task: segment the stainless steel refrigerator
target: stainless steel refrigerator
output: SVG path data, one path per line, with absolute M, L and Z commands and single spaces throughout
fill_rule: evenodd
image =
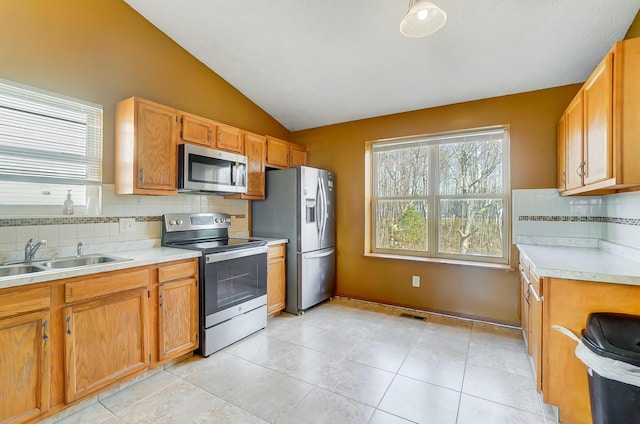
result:
M 334 208 L 335 188 L 334 175 L 329 171 L 302 166 L 283 170 L 271 170 L 266 172 L 266 200 L 252 201 L 252 235 L 258 237 L 275 237 L 288 239 L 286 264 L 286 312 L 298 314 L 334 295 L 336 282 L 335 271 L 335 217 Z

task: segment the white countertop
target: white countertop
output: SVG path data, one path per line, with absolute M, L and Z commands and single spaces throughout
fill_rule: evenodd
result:
M 80 267 L 56 269 L 14 276 L 0 277 L 0 289 L 56 280 L 130 268 L 180 260 L 192 258 L 201 256 L 201 252 L 182 249 L 163 247 L 158 247 L 105 253 L 109 256 L 114 256 L 129 259 L 121 262 L 114 262 Z
M 640 262 L 601 248 L 593 247 L 578 247 L 517 244 L 519 251 L 526 256 L 533 265 L 535 274 L 539 277 L 548 277 L 632 285 L 640 285 Z

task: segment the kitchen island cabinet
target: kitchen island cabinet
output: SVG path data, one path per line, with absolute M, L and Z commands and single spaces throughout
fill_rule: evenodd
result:
M 149 280 L 149 271 L 145 268 L 130 271 L 100 274 L 90 279 L 80 278 L 65 283 L 65 301 L 68 305 L 63 308 L 65 399 L 66 403 L 85 397 L 129 376 L 142 371 L 150 365 L 149 344 L 148 286 Z
M 0 397 L 0 423 L 21 423 L 35 418 L 48 411 L 50 404 L 50 360 L 51 356 L 50 341 L 50 290 L 47 285 L 35 288 L 23 289 L 11 289 L 0 291 L 0 344 L 2 351 L 0 358 L 0 381 L 3 393 Z

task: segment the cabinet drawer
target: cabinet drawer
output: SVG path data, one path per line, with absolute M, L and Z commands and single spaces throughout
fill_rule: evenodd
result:
M 278 244 L 280 245 L 275 245 L 269 246 L 268 254 L 268 258 L 284 257 L 285 255 L 285 245 L 283 244 Z
M 71 282 L 65 284 L 65 302 L 70 303 L 102 296 L 133 289 L 148 286 L 149 271 L 145 268 L 140 270 L 125 272 L 113 275 L 110 274 L 100 277 Z
M 50 286 L 35 288 L 24 287 L 16 289 L 3 290 L 0 294 L 0 318 L 3 318 L 28 312 L 49 308 L 50 306 Z
M 188 261 L 190 262 L 185 262 L 173 264 L 162 266 L 158 268 L 158 282 L 163 284 L 163 282 L 175 280 L 196 275 L 197 271 L 197 261 Z

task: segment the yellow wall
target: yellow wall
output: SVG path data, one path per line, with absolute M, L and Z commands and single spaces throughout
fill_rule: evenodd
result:
M 640 11 L 636 16 L 629 29 L 625 37 L 625 39 L 640 37 Z
M 337 268 L 338 294 L 346 296 L 424 309 L 453 312 L 458 314 L 484 317 L 493 320 L 513 323 L 518 321 L 518 284 L 516 272 L 465 266 L 368 257 L 364 257 L 364 147 L 365 141 L 496 125 L 510 125 L 510 139 L 511 189 L 555 187 L 556 151 L 556 123 L 562 112 L 579 89 L 580 84 L 557 88 L 452 105 L 369 119 L 297 132 L 293 133 L 292 141 L 306 145 L 309 150 L 310 165 L 336 171 L 337 189 Z M 411 288 L 411 275 L 422 276 L 421 288 Z M 517 255 L 512 248 L 512 265 L 517 264 Z
M 134 95 L 145 98 L 251 131 L 288 139 L 290 132 L 234 88 L 175 43 L 121 0 L 5 0 L 0 6 L 0 78 L 9 80 L 101 104 L 104 108 L 103 183 L 114 183 L 114 110 L 116 102 Z

